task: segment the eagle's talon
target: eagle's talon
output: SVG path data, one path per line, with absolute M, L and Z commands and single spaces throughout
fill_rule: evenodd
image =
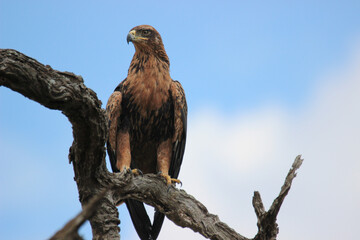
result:
M 177 183 L 179 184 L 180 183 L 182 187 L 182 182 L 180 180 L 173 178 L 171 178 L 168 174 L 164 174 L 161 172 L 159 172 L 158 175 L 164 178 L 165 178 L 165 180 L 168 187 L 169 185 L 169 187 L 174 183 L 176 184 Z
M 132 169 L 131 172 L 133 175 L 138 176 L 140 175 L 143 176 L 143 172 L 139 169 Z
M 139 169 L 132 169 L 128 167 L 124 166 L 122 173 L 123 172 L 127 174 L 131 174 L 135 176 L 141 175 L 142 176 L 143 176 L 143 172 Z
M 130 173 L 131 171 L 131 169 L 125 166 L 124 165 L 123 170 L 122 172 L 126 173 Z

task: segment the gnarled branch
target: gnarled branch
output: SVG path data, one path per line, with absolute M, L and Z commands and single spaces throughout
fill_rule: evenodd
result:
M 70 239 L 79 237 L 76 233 L 81 219 L 89 218 L 93 232 L 93 239 L 119 239 L 119 221 L 116 203 L 127 198 L 132 198 L 146 203 L 157 208 L 176 224 L 182 227 L 187 227 L 211 239 L 239 239 L 244 240 L 249 239 L 240 235 L 226 224 L 220 221 L 218 217 L 208 212 L 205 206 L 184 191 L 171 187 L 169 191 L 163 179 L 153 174 L 135 177 L 129 173 L 116 174 L 108 172 L 105 163 L 105 143 L 107 136 L 106 116 L 96 95 L 93 91 L 85 86 L 82 78 L 72 73 L 53 70 L 50 66 L 45 66 L 35 60 L 16 51 L 7 49 L 8 50 L 0 50 L 0 86 L 5 86 L 49 108 L 61 110 L 73 125 L 73 132 L 74 140 L 69 152 L 69 159 L 73 164 L 77 186 L 79 191 L 80 201 L 83 207 L 83 212 L 69 223 L 55 235 L 54 239 L 61 234 L 65 234 Z M 296 176 L 295 172 L 300 166 L 302 161 L 298 155 L 288 175 L 279 195 L 274 201 L 268 212 L 266 212 L 258 192 L 254 193 L 253 203 L 258 220 L 259 232 L 253 239 L 259 240 L 268 239 L 275 239 L 278 232 L 276 218 L 282 203 L 290 188 L 292 180 Z M 95 212 L 94 205 L 98 205 Z

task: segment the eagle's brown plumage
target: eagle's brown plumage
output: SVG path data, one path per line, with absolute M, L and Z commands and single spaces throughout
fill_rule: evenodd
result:
M 107 105 L 107 111 L 109 119 L 109 128 L 108 151 L 112 168 L 114 172 L 132 169 L 138 169 L 145 173 L 158 173 L 165 178 L 167 184 L 180 181 L 177 180 L 184 152 L 186 137 L 187 108 L 184 91 L 180 83 L 171 79 L 169 71 L 169 59 L 165 51 L 160 34 L 152 27 L 148 25 L 142 25 L 132 28 L 127 37 L 127 42 L 132 41 L 135 47 L 135 52 L 129 68 L 127 78 L 119 84 L 109 99 Z M 141 239 L 156 239 L 163 223 L 164 215 L 156 210 L 152 225 L 142 203 L 134 200 L 127 200 L 126 203 L 136 230 Z

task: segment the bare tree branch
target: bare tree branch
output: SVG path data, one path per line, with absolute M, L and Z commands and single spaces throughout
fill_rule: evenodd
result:
M 120 201 L 127 198 L 135 199 L 146 203 L 157 208 L 167 216 L 167 218 L 174 222 L 176 225 L 189 228 L 196 232 L 198 232 L 205 237 L 211 239 L 234 239 L 245 240 L 247 239 L 236 232 L 226 224 L 220 221 L 218 216 L 213 214 L 209 213 L 206 207 L 192 196 L 184 191 L 171 187 L 169 191 L 164 179 L 154 174 L 147 174 L 143 176 L 132 177 L 131 174 L 126 174 L 127 176 L 116 174 L 112 180 L 115 187 L 114 195 L 113 197 L 115 201 Z
M 262 202 L 262 200 L 259 192 L 254 192 L 253 201 L 253 205 L 258 221 L 257 226 L 258 224 L 258 232 L 254 239 L 257 240 L 271 240 L 275 239 L 279 231 L 276 221 L 277 216 L 281 206 L 284 200 L 290 189 L 293 180 L 296 176 L 296 172 L 300 167 L 304 159 L 301 159 L 301 155 L 298 155 L 295 160 L 288 174 L 282 187 L 278 197 L 274 200 L 268 212 L 266 212 Z
M 78 234 L 78 230 L 81 226 L 87 220 L 92 216 L 98 207 L 100 200 L 104 197 L 108 190 L 109 189 L 104 189 L 103 192 L 91 199 L 88 203 L 83 209 L 76 217 L 72 219 L 60 230 L 52 237 L 51 236 L 50 240 L 64 240 L 62 239 L 71 240 L 82 240 L 83 238 Z
M 3 49 L 0 52 L 0 86 L 4 86 L 16 91 L 48 108 L 61 110 L 67 116 L 73 127 L 74 141 L 70 149 L 69 160 L 73 163 L 75 178 L 79 192 L 79 198 L 84 210 L 79 216 L 72 220 L 61 230 L 54 235 L 53 239 L 60 239 L 59 234 L 73 234 L 60 236 L 69 236 L 78 237 L 75 231 L 85 219 L 89 218 L 93 233 L 93 239 L 119 239 L 119 220 L 116 204 L 127 198 L 131 198 L 142 201 L 157 208 L 176 224 L 182 227 L 187 227 L 209 239 L 233 239 L 248 240 L 220 220 L 216 215 L 209 213 L 205 206 L 183 190 L 179 190 L 173 187 L 168 189 L 162 178 L 152 174 L 136 177 L 129 173 L 109 173 L 105 164 L 105 143 L 107 136 L 107 121 L 105 113 L 95 93 L 84 85 L 82 77 L 72 73 L 53 70 L 50 66 L 45 66 L 15 50 Z M 259 233 L 252 239 L 260 240 L 267 239 L 274 239 L 278 233 L 276 218 L 282 203 L 290 188 L 292 180 L 296 175 L 295 171 L 300 167 L 302 161 L 298 155 L 287 177 L 279 195 L 274 201 L 268 212 L 266 212 L 259 193 L 254 193 L 253 203 L 258 220 Z M 96 205 L 96 212 L 92 211 Z

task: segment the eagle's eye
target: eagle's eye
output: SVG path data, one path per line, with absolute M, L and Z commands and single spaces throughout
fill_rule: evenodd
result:
M 146 36 L 150 35 L 151 31 L 149 30 L 143 30 L 142 33 L 145 37 Z

